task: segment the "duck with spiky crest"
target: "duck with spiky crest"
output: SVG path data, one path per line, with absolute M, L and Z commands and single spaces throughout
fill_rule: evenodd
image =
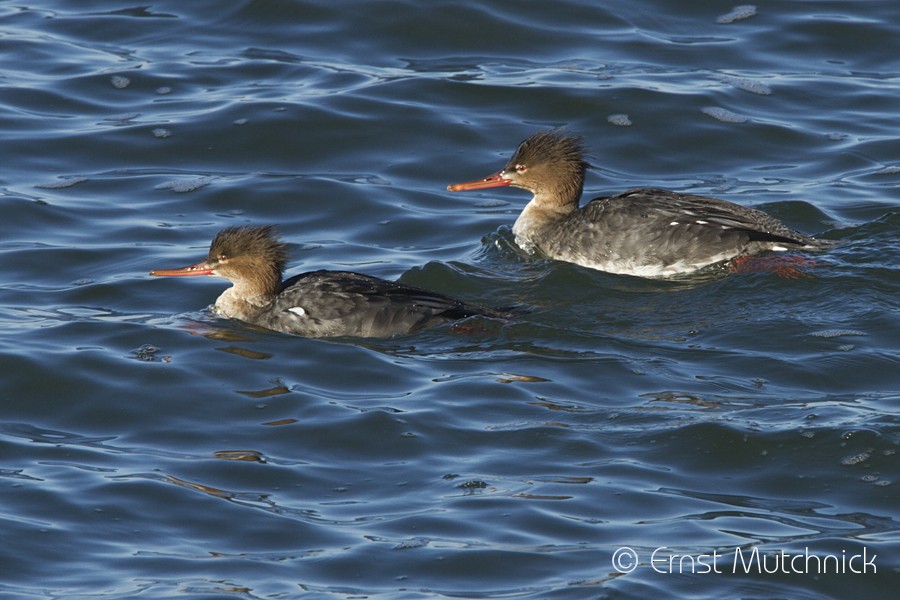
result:
M 439 293 L 354 272 L 321 270 L 304 273 L 282 281 L 288 255 L 286 245 L 280 241 L 274 228 L 270 226 L 228 227 L 219 232 L 212 242 L 207 259 L 183 268 L 150 271 L 153 276 L 219 276 L 234 284 L 219 295 L 212 312 L 222 317 L 235 319 L 276 331 L 310 337 L 389 337 L 408 334 L 474 316 L 501 318 L 509 315 L 503 311 L 477 307 Z
M 637 189 L 611 196 L 596 198 L 579 207 L 588 165 L 583 140 L 559 130 L 537 132 L 521 143 L 512 157 L 503 169 L 482 179 L 448 186 L 450 192 L 510 186 L 528 190 L 534 195 L 512 226 L 516 241 L 524 250 L 550 258 L 612 273 L 654 278 L 691 273 L 713 264 L 740 265 L 742 260 L 767 251 L 816 250 L 827 248 L 830 244 L 793 230 L 765 212 L 719 199 L 658 189 Z

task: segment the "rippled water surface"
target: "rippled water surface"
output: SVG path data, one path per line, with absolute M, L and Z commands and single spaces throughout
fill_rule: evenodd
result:
M 886 1 L 768 2 L 753 6 L 701 1 L 421 2 L 396 1 L 74 2 L 0 3 L 0 324 L 0 486 L 0 593 L 5 598 L 599 598 L 694 597 L 889 598 L 900 585 L 900 313 L 899 3 Z M 453 195 L 445 185 L 485 175 L 501 167 L 520 139 L 557 125 L 584 135 L 592 153 L 586 193 L 596 195 L 642 185 L 708 194 L 764 209 L 796 228 L 838 242 L 798 279 L 762 272 L 684 281 L 644 281 L 529 257 L 515 249 L 509 227 L 529 196 L 512 188 Z M 292 270 L 351 269 L 432 288 L 486 305 L 522 305 L 528 312 L 508 322 L 437 330 L 389 340 L 309 340 L 217 320 L 204 309 L 225 286 L 221 280 L 150 279 L 147 271 L 199 261 L 215 232 L 226 225 L 276 223 L 292 250 Z M 793 572 L 761 573 L 756 558 L 802 554 Z M 827 574 L 806 558 L 836 557 Z

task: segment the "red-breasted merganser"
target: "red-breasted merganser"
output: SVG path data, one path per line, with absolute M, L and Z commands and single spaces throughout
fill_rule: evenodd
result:
M 822 249 L 828 244 L 791 229 L 764 212 L 718 199 L 657 189 L 636 189 L 612 196 L 596 198 L 579 208 L 588 163 L 584 159 L 585 151 L 582 139 L 553 130 L 536 133 L 521 143 L 503 170 L 476 181 L 452 184 L 447 189 L 457 191 L 509 186 L 518 187 L 532 192 L 533 196 L 512 227 L 516 242 L 526 251 L 612 273 L 646 277 L 663 277 L 692 272 L 709 265 L 730 261 L 769 250 Z
M 354 272 L 320 270 L 301 274 L 284 281 L 282 277 L 288 255 L 286 245 L 279 240 L 272 226 L 228 227 L 219 232 L 212 242 L 207 259 L 184 268 L 150 271 L 151 276 L 218 276 L 229 280 L 234 284 L 220 295 L 212 309 L 220 317 L 233 318 L 276 331 L 310 337 L 388 337 L 416 332 L 426 328 L 477 315 L 492 317 L 509 316 L 500 311 L 476 307 L 438 293 Z

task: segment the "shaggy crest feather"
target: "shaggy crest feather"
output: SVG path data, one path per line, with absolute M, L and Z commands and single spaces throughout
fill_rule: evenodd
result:
M 582 159 L 586 154 L 586 148 L 582 137 L 565 134 L 564 130 L 554 129 L 536 133 L 521 143 L 508 164 L 508 168 L 513 168 L 518 164 L 530 166 L 540 163 L 549 157 L 553 157 L 555 162 L 565 163 L 580 168 L 582 173 L 590 167 L 589 163 Z
M 221 230 L 216 236 L 211 244 L 208 258 L 209 264 L 217 264 L 223 261 L 238 261 L 251 263 L 255 271 L 264 278 L 266 289 L 271 292 L 280 288 L 283 273 L 288 259 L 287 245 L 280 241 L 274 226 L 233 226 Z
M 591 165 L 583 158 L 586 152 L 582 138 L 566 134 L 563 130 L 555 129 L 536 133 L 521 143 L 505 168 L 504 173 L 517 174 L 520 166 L 526 169 L 522 174 L 526 179 L 535 194 L 552 198 L 555 203 L 574 208 L 582 194 L 586 171 Z M 519 178 L 513 177 L 513 186 L 522 188 Z

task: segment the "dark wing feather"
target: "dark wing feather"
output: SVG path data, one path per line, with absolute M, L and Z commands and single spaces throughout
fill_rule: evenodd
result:
M 774 218 L 761 211 L 717 199 L 656 189 L 639 189 L 612 196 L 594 199 L 557 224 L 558 231 L 549 231 L 541 247 L 542 251 L 549 256 L 614 272 L 644 272 L 658 270 L 653 276 L 685 271 L 746 254 L 752 254 L 778 246 L 821 247 L 821 243 L 815 239 L 790 229 Z
M 296 276 L 286 281 L 282 292 L 276 300 L 276 308 L 272 313 L 272 319 L 289 325 L 291 332 L 309 336 L 335 336 L 384 337 L 415 332 L 424 328 L 475 315 L 499 316 L 492 311 L 471 306 L 442 294 L 358 273 L 339 271 L 315 271 Z M 283 331 L 289 327 L 274 327 Z
M 777 219 L 762 211 L 719 199 L 690 194 L 681 194 L 667 190 L 651 189 L 643 189 L 626 192 L 612 198 L 638 202 L 652 202 L 653 209 L 663 216 L 681 224 L 699 224 L 722 229 L 729 229 L 745 233 L 751 241 L 782 243 L 802 246 L 815 244 L 815 240 L 809 236 L 793 230 L 787 227 Z

